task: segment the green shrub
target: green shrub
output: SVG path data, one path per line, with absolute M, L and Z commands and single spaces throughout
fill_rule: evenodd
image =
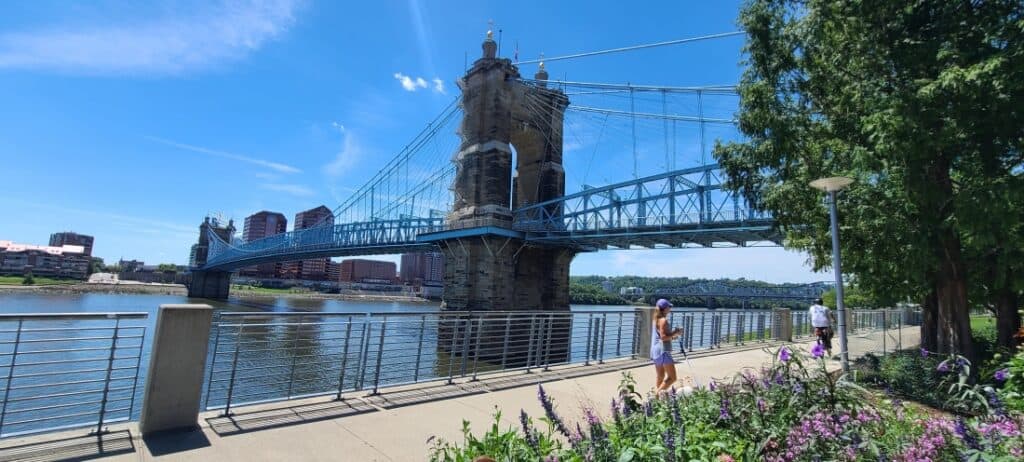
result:
M 757 373 L 746 371 L 727 383 L 713 384 L 687 395 L 673 393 L 641 399 L 630 376 L 625 375 L 617 397 L 612 400 L 611 419 L 603 421 L 591 410 L 585 410 L 584 422 L 568 422 L 560 416 L 541 385 L 537 393 L 545 412 L 542 429 L 535 428 L 533 419 L 521 412 L 521 430 L 501 429 L 499 412 L 492 427 L 479 439 L 464 425 L 464 444 L 436 441 L 431 456 L 431 461 L 468 462 L 483 454 L 499 461 L 707 461 L 760 460 L 779 462 L 822 460 L 887 460 L 902 461 L 1019 460 L 1024 454 L 1024 439 L 1021 435 L 1022 422 L 1019 415 L 1002 413 L 995 405 L 991 414 L 967 420 L 930 416 L 913 407 L 904 406 L 898 399 L 879 397 L 834 374 L 827 373 L 824 360 L 803 358 L 786 349 L 776 352 L 775 361 Z
M 33 275 L 30 271 L 24 277 L 22 281 L 22 285 L 33 285 L 35 282 Z

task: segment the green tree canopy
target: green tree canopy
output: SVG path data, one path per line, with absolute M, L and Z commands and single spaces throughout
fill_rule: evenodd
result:
M 839 197 L 844 269 L 857 275 L 858 286 L 881 304 L 911 297 L 922 301 L 927 314 L 922 340 L 928 348 L 971 354 L 968 308 L 968 282 L 980 271 L 971 260 L 992 252 L 972 246 L 988 246 L 1021 222 L 1020 204 L 1005 196 L 1019 190 L 1024 134 L 1024 5 L 1016 0 L 978 2 L 858 0 L 753 0 L 744 7 L 739 21 L 748 33 L 746 68 L 741 81 L 739 127 L 747 140 L 716 146 L 715 155 L 730 177 L 730 187 L 743 193 L 757 209 L 771 211 L 787 235 L 787 245 L 809 251 L 817 268 L 829 265 L 830 245 L 828 215 L 820 193 L 807 185 L 813 179 L 841 174 L 855 178 L 858 182 Z M 1014 279 L 1008 260 L 996 258 L 988 268 Z

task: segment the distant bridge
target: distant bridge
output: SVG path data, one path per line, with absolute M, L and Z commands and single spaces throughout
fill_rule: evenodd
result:
M 808 301 L 821 297 L 823 292 L 833 288 L 834 284 L 823 282 L 801 285 L 758 286 L 729 284 L 719 281 L 709 281 L 707 282 L 697 282 L 680 287 L 658 289 L 653 291 L 651 295 L 665 297 L 733 298 L 735 299 L 750 300 L 754 299 Z

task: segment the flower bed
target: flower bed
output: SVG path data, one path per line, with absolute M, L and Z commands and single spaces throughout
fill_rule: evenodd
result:
M 585 409 L 583 422 L 568 422 L 561 418 L 542 386 L 538 388 L 538 397 L 546 414 L 535 419 L 520 411 L 521 428 L 501 429 L 498 421 L 479 438 L 464 425 L 464 443 L 438 442 L 432 450 L 431 461 L 470 462 L 482 455 L 497 461 L 633 461 L 749 460 L 782 461 L 842 460 L 901 461 L 1023 460 L 1024 452 L 1023 422 L 1019 414 L 1007 413 L 996 393 L 984 394 L 990 412 L 965 418 L 926 412 L 922 407 L 906 405 L 894 396 L 873 393 L 834 374 L 827 374 L 824 359 L 804 356 L 785 348 L 773 353 L 774 361 L 759 371 L 745 371 L 727 383 L 711 383 L 707 389 L 644 398 L 636 392 L 631 376 L 625 375 L 617 397 L 611 400 L 611 418 L 603 422 L 593 410 Z

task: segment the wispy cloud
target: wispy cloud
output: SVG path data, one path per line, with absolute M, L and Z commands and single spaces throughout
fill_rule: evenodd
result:
M 351 132 L 342 128 L 342 144 L 334 159 L 323 167 L 324 173 L 331 177 L 338 177 L 351 170 L 364 154 L 364 151 Z M 338 126 L 343 127 L 339 123 Z
M 205 4 L 189 14 L 174 14 L 152 19 L 141 19 L 118 25 L 56 25 L 34 30 L 0 33 L 0 68 L 29 69 L 95 75 L 139 74 L 168 75 L 208 68 L 227 61 L 237 60 L 260 48 L 267 42 L 280 36 L 294 23 L 298 0 L 240 0 Z
M 197 146 L 181 143 L 157 137 L 148 136 L 144 136 L 145 139 L 181 149 L 228 159 L 249 163 L 274 170 L 281 173 L 300 173 L 301 170 L 292 166 L 280 163 L 258 159 L 238 154 Z
M 299 197 L 307 197 L 315 195 L 315 191 L 307 187 L 301 185 L 295 184 L 267 183 L 269 184 L 262 184 L 261 187 L 268 190 L 290 194 Z
M 444 83 L 440 78 L 433 78 L 430 83 L 422 77 L 414 77 L 401 72 L 397 72 L 392 75 L 400 84 L 404 90 L 411 92 L 415 92 L 421 89 L 425 89 L 429 88 L 436 93 L 446 94 Z
M 407 91 L 413 92 L 418 90 L 420 88 L 427 88 L 427 82 L 422 78 L 413 78 L 396 71 L 392 76 L 400 82 L 401 86 Z

